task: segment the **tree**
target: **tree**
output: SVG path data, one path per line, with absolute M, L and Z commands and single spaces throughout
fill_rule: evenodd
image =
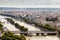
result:
M 2 35 L 1 40 L 26 40 L 26 39 L 23 35 L 17 36 L 19 35 L 15 35 L 11 32 L 5 32 L 3 36 Z
M 10 23 L 14 25 L 15 23 L 12 19 L 8 18 L 6 20 L 10 22 Z
M 3 30 L 3 26 L 1 22 L 0 23 L 0 30 Z
M 15 27 L 22 31 L 28 31 L 28 29 L 26 28 L 23 27 L 25 26 L 22 26 L 17 23 L 15 23 Z

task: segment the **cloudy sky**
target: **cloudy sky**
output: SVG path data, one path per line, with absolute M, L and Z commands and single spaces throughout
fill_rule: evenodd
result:
M 60 0 L 0 0 L 0 7 L 60 7 Z

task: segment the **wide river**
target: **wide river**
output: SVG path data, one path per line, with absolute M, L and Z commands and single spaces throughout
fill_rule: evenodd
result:
M 31 37 L 26 37 L 26 40 L 60 40 L 60 38 L 59 38 L 56 36 L 33 36 Z

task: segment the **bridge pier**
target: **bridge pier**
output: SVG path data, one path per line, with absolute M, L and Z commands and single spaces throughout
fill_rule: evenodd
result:
M 44 33 L 41 33 L 42 36 L 44 36 Z
M 28 36 L 28 33 L 21 33 L 19 34 L 24 35 Z
M 36 33 L 37 36 L 39 36 L 39 33 Z
M 28 36 L 28 33 L 24 33 L 24 35 Z

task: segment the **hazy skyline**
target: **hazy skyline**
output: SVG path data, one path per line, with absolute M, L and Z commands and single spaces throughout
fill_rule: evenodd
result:
M 0 0 L 0 7 L 59 7 L 60 9 L 60 0 Z

